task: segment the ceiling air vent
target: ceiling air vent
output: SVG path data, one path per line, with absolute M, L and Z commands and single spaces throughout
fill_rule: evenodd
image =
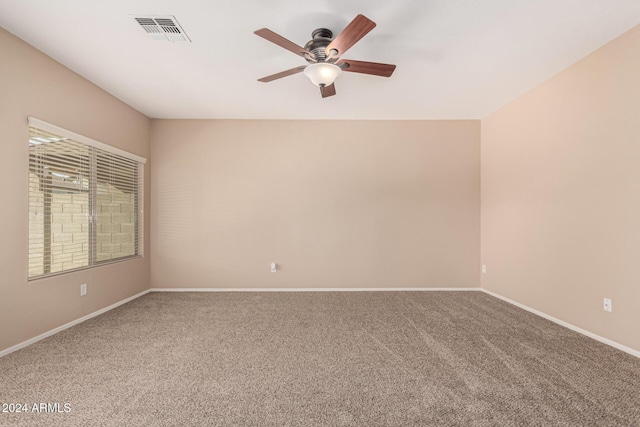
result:
M 162 40 L 175 42 L 180 41 L 185 41 L 190 42 L 190 40 L 184 31 L 173 16 L 134 16 L 135 21 L 139 24 L 150 37 L 155 40 Z

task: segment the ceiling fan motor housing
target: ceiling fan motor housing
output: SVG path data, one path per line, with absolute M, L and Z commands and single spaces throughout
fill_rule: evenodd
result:
M 315 58 L 305 57 L 305 58 L 309 63 L 322 62 L 328 62 L 333 63 L 339 58 L 335 57 L 332 57 L 328 59 L 326 54 L 325 49 L 331 42 L 334 34 L 328 29 L 324 28 L 318 28 L 312 32 L 312 40 L 306 43 L 305 48 L 313 54 Z

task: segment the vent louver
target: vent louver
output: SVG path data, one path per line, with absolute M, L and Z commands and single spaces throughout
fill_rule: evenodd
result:
M 190 42 L 190 40 L 184 31 L 173 16 L 134 16 L 135 21 L 139 24 L 150 37 L 155 40 L 175 41 L 185 41 Z

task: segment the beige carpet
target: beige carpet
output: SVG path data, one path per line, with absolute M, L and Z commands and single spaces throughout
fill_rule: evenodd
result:
M 316 293 L 151 293 L 98 317 L 0 359 L 0 403 L 27 403 L 30 412 L 35 403 L 69 403 L 71 412 L 14 414 L 0 413 L 0 425 L 159 426 L 249 425 L 254 426 L 427 425 L 640 425 L 640 360 L 559 326 L 480 292 L 322 292 Z

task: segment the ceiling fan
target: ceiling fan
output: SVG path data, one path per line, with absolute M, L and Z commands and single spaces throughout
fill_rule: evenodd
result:
M 310 64 L 297 67 L 258 79 L 261 82 L 268 82 L 302 72 L 315 84 L 320 87 L 320 91 L 323 98 L 335 95 L 336 91 L 334 81 L 343 71 L 360 73 L 386 77 L 390 77 L 396 68 L 394 64 L 389 64 L 342 59 L 341 56 L 374 28 L 376 24 L 365 16 L 358 14 L 339 35 L 333 38 L 333 33 L 325 28 L 318 28 L 312 32 L 312 39 L 302 47 L 266 28 L 255 31 L 255 34 L 304 58 Z

